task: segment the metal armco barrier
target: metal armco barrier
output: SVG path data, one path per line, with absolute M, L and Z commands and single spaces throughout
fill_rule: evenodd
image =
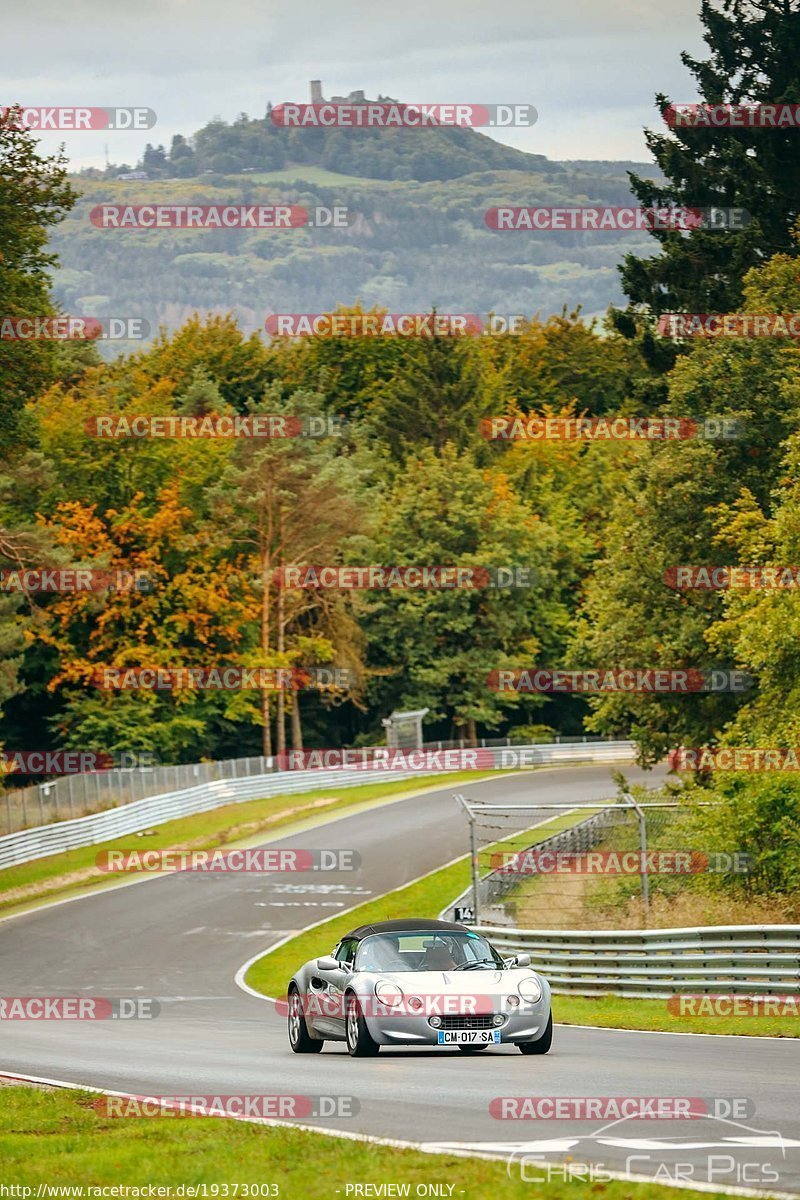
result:
M 618 995 L 635 997 L 668 998 L 676 993 L 770 995 L 800 995 L 800 925 L 727 926 L 636 931 L 615 930 L 593 931 L 552 931 L 513 929 L 482 925 L 476 928 L 504 953 L 529 952 L 533 968 L 548 979 L 554 993 L 576 993 L 587 996 Z
M 226 780 L 219 780 L 152 796 L 87 816 L 26 829 L 0 838 L 0 869 L 64 851 L 104 842 L 185 816 L 241 802 L 282 794 L 303 793 L 327 786 L 353 786 L 435 773 L 430 768 L 417 770 L 315 770 L 283 771 Z M 635 743 L 625 742 L 569 743 L 490 748 L 492 757 L 497 768 L 516 766 L 524 751 L 524 765 L 543 765 L 568 761 L 587 762 L 631 760 L 635 753 Z M 510 755 L 518 755 L 518 762 L 512 761 Z

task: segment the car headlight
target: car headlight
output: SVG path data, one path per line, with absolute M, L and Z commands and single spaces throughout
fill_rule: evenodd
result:
M 379 1001 L 388 1007 L 396 1007 L 402 1003 L 404 993 L 401 988 L 397 985 L 384 980 L 379 980 L 375 985 L 374 992 Z
M 510 1008 L 517 1008 L 520 1004 L 520 1000 L 519 996 L 515 995 L 509 995 L 506 1000 L 507 1006 Z
M 423 1002 L 421 998 L 416 996 L 408 997 L 407 1004 L 409 1009 L 415 1012 L 420 1012 L 423 1008 Z
M 531 976 L 520 981 L 517 990 L 524 1001 L 531 1003 L 538 1002 L 541 998 L 543 993 L 541 985 L 535 977 Z

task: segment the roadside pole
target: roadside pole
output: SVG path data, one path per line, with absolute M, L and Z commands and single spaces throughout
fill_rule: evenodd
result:
M 474 817 L 467 800 L 460 794 L 454 797 L 466 814 L 469 825 L 470 839 L 471 867 L 473 903 L 473 922 L 476 927 L 480 924 L 479 899 L 479 872 L 476 829 Z
M 646 862 L 647 848 L 646 815 L 630 793 L 624 793 L 625 798 L 629 805 L 636 811 L 639 820 L 641 863 L 642 893 L 644 913 L 644 927 L 648 928 L 649 910 L 649 883 Z

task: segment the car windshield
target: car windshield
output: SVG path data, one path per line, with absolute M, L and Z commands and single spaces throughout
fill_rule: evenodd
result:
M 360 941 L 355 962 L 356 970 L 394 972 L 441 971 L 480 969 L 503 969 L 503 960 L 487 941 L 477 934 L 466 931 L 424 931 L 411 930 L 395 933 L 372 934 Z

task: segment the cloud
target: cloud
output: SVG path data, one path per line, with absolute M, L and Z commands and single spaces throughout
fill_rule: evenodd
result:
M 46 150 L 63 140 L 75 165 L 101 165 L 106 142 L 112 160 L 134 162 L 147 140 L 168 144 L 174 132 L 191 133 L 216 114 L 230 121 L 241 111 L 261 116 L 268 100 L 306 99 L 309 78 L 321 78 L 327 95 L 363 88 L 368 95 L 389 94 L 410 101 L 528 102 L 539 109 L 539 124 L 532 130 L 508 131 L 502 141 L 556 158 L 641 158 L 646 154 L 641 125 L 659 123 L 652 103 L 655 89 L 687 101 L 695 97 L 691 79 L 679 61 L 680 50 L 702 51 L 697 0 L 675 0 L 671 6 L 641 4 L 641 0 L 500 0 L 491 7 L 453 0 L 406 0 L 393 7 L 364 0 L 333 7 L 328 0 L 307 0 L 302 4 L 264 0 L 145 0 L 133 5 L 117 0 L 98 6 L 95 0 L 34 0 L 3 15 L 4 43 L 14 51 L 6 58 L 4 103 L 49 104 L 139 105 L 156 109 L 160 124 L 148 134 L 51 134 L 42 140 Z

